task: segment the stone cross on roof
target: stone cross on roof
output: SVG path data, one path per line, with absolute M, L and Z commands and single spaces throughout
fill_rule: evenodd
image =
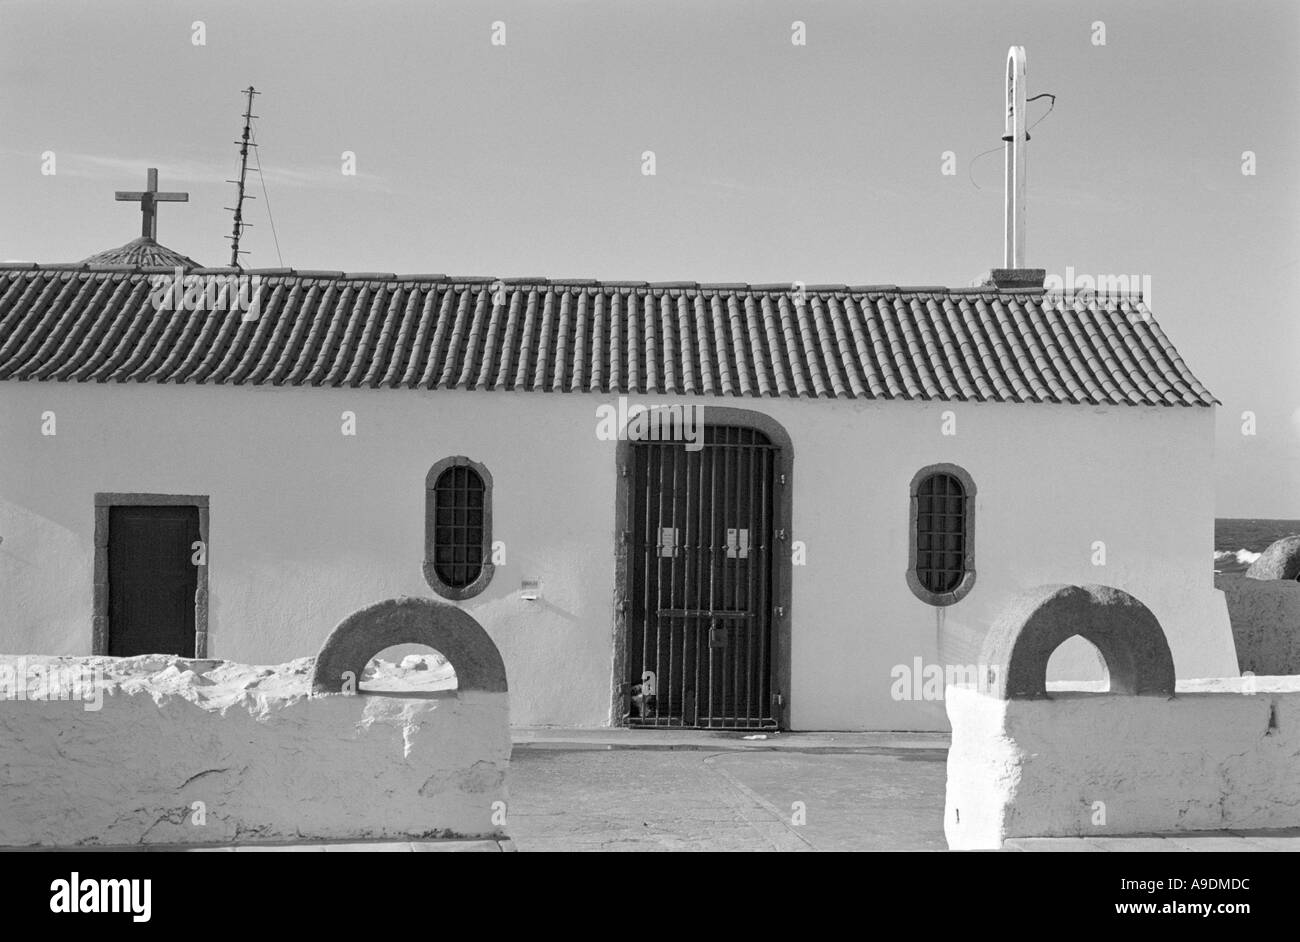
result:
M 157 241 L 156 213 L 156 203 L 164 201 L 172 201 L 187 202 L 189 194 L 184 192 L 158 192 L 158 170 L 150 167 L 147 171 L 147 185 L 145 191 L 116 191 L 115 196 L 116 201 L 136 201 L 141 203 L 142 219 L 141 236 Z

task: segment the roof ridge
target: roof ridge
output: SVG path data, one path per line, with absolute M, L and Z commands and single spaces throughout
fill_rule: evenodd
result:
M 188 275 L 237 274 L 251 276 L 351 281 L 387 281 L 450 284 L 499 284 L 505 287 L 558 287 L 607 288 L 627 290 L 725 292 L 845 294 L 982 294 L 1024 295 L 1046 293 L 1046 288 L 999 288 L 992 285 L 970 286 L 818 283 L 810 284 L 800 281 L 756 283 L 738 282 L 656 281 L 538 276 L 453 275 L 438 273 L 404 273 L 315 269 L 296 269 L 291 267 L 237 268 L 229 266 L 205 266 L 195 262 L 189 265 L 148 265 L 126 262 L 93 262 L 88 259 L 80 262 L 43 263 L 27 261 L 0 261 L 0 271 L 76 271 L 91 272 L 111 270 L 116 273 L 141 274 L 172 273 L 176 267 L 183 267 Z

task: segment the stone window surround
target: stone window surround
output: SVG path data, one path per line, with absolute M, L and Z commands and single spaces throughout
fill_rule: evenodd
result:
M 913 594 L 928 605 L 942 607 L 954 604 L 963 598 L 972 590 L 976 580 L 975 557 L 975 500 L 977 489 L 974 480 L 964 468 L 952 463 L 935 463 L 922 468 L 912 478 L 909 488 L 909 519 L 908 523 L 909 551 L 906 581 Z M 964 575 L 956 587 L 948 592 L 936 593 L 924 586 L 917 574 L 917 534 L 919 503 L 918 490 L 921 482 L 932 475 L 942 473 L 953 475 L 961 482 L 965 492 L 964 502 L 964 523 L 965 551 L 963 561 Z
M 207 658 L 208 644 L 208 614 L 209 584 L 206 554 L 209 548 L 209 497 L 205 495 L 181 495 L 152 493 L 96 492 L 94 499 L 94 563 L 92 637 L 92 655 L 108 656 L 110 631 L 109 614 L 109 578 L 108 557 L 110 509 L 115 506 L 192 506 L 198 509 L 199 537 L 205 550 L 205 563 L 197 567 L 197 580 L 195 596 L 195 659 Z
M 484 591 L 494 575 L 494 565 L 491 560 L 492 528 L 493 477 L 486 466 L 463 455 L 445 457 L 434 463 L 426 474 L 425 485 L 425 544 L 422 571 L 427 584 L 442 597 L 455 602 L 474 597 Z M 433 493 L 438 479 L 446 469 L 457 466 L 468 467 L 478 474 L 484 485 L 484 510 L 483 514 L 482 567 L 478 577 L 466 586 L 458 587 L 448 585 L 438 576 L 434 560 L 434 540 L 435 526 Z

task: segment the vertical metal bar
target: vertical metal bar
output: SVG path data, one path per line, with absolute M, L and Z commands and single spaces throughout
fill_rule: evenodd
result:
M 746 626 L 748 635 L 746 649 L 746 720 L 748 725 L 754 721 L 753 675 L 754 663 L 754 646 L 757 641 L 761 615 L 755 610 L 755 575 L 759 571 L 754 564 L 754 552 L 751 547 L 745 560 L 746 572 L 746 601 L 745 606 L 747 613 Z M 747 465 L 748 469 L 747 488 L 746 524 L 750 537 L 750 547 L 755 543 L 754 506 L 755 460 L 760 452 L 754 442 L 757 437 L 751 433 L 751 444 L 747 451 Z
M 631 714 L 631 677 L 634 671 L 637 619 L 635 607 L 637 559 L 637 522 L 638 518 L 637 489 L 639 456 L 635 448 L 629 448 L 627 455 L 627 529 L 617 536 L 623 540 L 623 550 L 626 556 L 625 569 L 624 602 L 626 606 L 624 625 L 626 634 L 624 641 L 624 663 L 623 690 L 627 692 L 623 699 L 623 708 L 626 712 L 628 725 L 633 725 Z
M 693 571 L 696 556 L 692 539 L 699 539 L 699 525 L 689 526 L 695 509 L 694 499 L 698 499 L 699 491 L 690 487 L 690 452 L 685 452 L 685 468 L 681 475 L 686 479 L 686 504 L 682 512 L 681 571 L 681 609 L 691 609 L 690 592 L 696 584 Z M 687 653 L 690 636 L 690 616 L 681 617 L 681 725 L 695 725 L 694 711 L 689 706 L 694 694 L 694 687 L 690 687 L 690 666 Z
M 642 590 L 642 653 L 640 669 L 631 680 L 633 684 L 642 683 L 642 679 L 647 668 L 650 625 L 649 581 L 650 555 L 651 540 L 655 538 L 651 529 L 651 491 L 653 478 L 651 472 L 651 449 L 644 445 L 634 446 L 643 457 L 645 468 L 643 499 L 645 507 L 645 520 L 643 538 L 639 541 L 644 555 Z M 648 725 L 650 721 L 643 690 L 640 712 L 642 725 Z
M 716 453 L 710 457 L 709 538 L 708 560 L 709 564 L 709 603 L 708 608 L 710 612 L 716 609 L 717 605 L 715 580 L 716 566 L 717 522 L 717 457 Z M 708 647 L 709 665 L 709 703 L 708 726 L 713 727 L 714 707 L 714 673 L 715 651 L 711 639 Z M 711 634 L 712 623 L 711 618 L 708 626 Z
M 625 683 L 629 698 L 637 671 L 635 651 L 638 639 L 639 621 L 636 604 L 638 587 L 637 574 L 640 564 L 639 555 L 641 538 L 640 530 L 640 464 L 642 456 L 639 449 L 630 446 L 628 456 L 630 477 L 628 491 L 628 530 L 625 534 L 627 558 L 626 569 L 627 574 L 626 599 L 628 607 L 626 618 L 628 637 L 625 643 Z M 630 699 L 623 704 L 628 711 L 630 725 L 635 725 L 632 718 Z
M 740 430 L 737 434 L 736 463 L 736 495 L 734 500 L 736 537 L 735 588 L 735 609 L 748 611 L 748 571 L 747 560 L 741 556 L 741 532 L 744 515 L 743 489 L 745 485 L 744 460 L 747 449 L 743 443 L 748 431 Z M 747 649 L 750 637 L 748 616 L 736 619 L 737 644 L 733 652 L 733 683 L 734 711 L 738 724 L 741 717 L 741 706 L 744 699 L 741 668 L 744 649 Z M 746 597 L 742 599 L 742 589 Z
M 723 543 L 727 542 L 727 524 L 735 525 L 737 521 L 736 496 L 740 490 L 740 483 L 736 477 L 736 451 L 734 439 L 740 438 L 740 428 L 727 429 L 727 452 L 723 458 Z M 723 703 L 727 705 L 727 725 L 736 725 L 737 706 L 736 697 L 736 645 L 740 638 L 740 626 L 735 618 L 727 618 L 727 645 L 723 649 Z M 740 578 L 740 566 L 733 562 L 727 548 L 723 548 L 723 605 L 728 612 L 735 612 Z
M 727 611 L 728 562 L 727 557 L 727 517 L 730 510 L 727 504 L 728 476 L 731 471 L 731 448 L 726 447 L 731 440 L 731 429 L 724 425 L 718 430 L 723 469 L 723 489 L 722 502 L 718 502 L 718 527 L 715 532 L 714 577 L 718 583 L 718 592 L 710 597 L 715 601 L 708 607 L 714 611 Z M 721 647 L 710 647 L 711 664 L 715 666 L 714 681 L 718 687 L 718 708 L 720 725 L 727 726 L 727 635 L 731 628 L 731 620 L 724 618 L 718 621 L 718 629 L 722 630 L 723 642 Z
M 738 427 L 733 434 L 735 442 L 732 452 L 732 480 L 733 494 L 730 502 L 732 510 L 732 525 L 736 531 L 735 554 L 731 567 L 732 600 L 729 609 L 741 612 L 743 603 L 742 594 L 743 584 L 742 575 L 745 571 L 744 562 L 740 555 L 740 532 L 743 516 L 743 445 L 744 429 Z M 746 619 L 742 617 L 733 618 L 731 636 L 735 641 L 730 645 L 732 702 L 732 722 L 737 724 L 741 713 L 742 695 L 740 669 L 743 647 L 748 635 Z
M 712 461 L 707 445 L 698 452 L 698 475 L 695 510 L 696 518 L 696 539 L 694 561 L 693 596 L 695 600 L 694 611 L 704 610 L 703 573 L 706 545 L 703 534 L 705 500 L 703 495 L 705 460 Z M 695 679 L 694 692 L 695 714 L 694 725 L 700 726 L 701 712 L 700 708 L 701 698 L 704 691 L 701 684 L 701 663 L 700 640 L 704 621 L 699 615 L 692 616 Z
M 655 721 L 658 726 L 662 719 L 662 702 L 659 696 L 659 686 L 662 676 L 662 622 L 659 615 L 660 609 L 664 608 L 662 578 L 663 571 L 664 517 L 665 478 L 664 459 L 670 448 L 661 442 L 651 446 L 658 456 L 658 484 L 656 490 L 656 503 L 657 527 L 659 548 L 655 556 L 654 576 L 655 580 L 655 665 L 654 669 L 655 685 Z
M 671 523 L 674 535 L 674 548 L 669 564 L 669 579 L 668 604 L 671 609 L 686 608 L 678 603 L 676 579 L 678 557 L 682 552 L 682 535 L 678 527 L 679 515 L 678 507 L 679 503 L 678 474 L 680 455 L 684 452 L 684 448 L 676 444 L 676 438 L 670 446 L 673 459 L 671 502 Z M 665 691 L 668 701 L 670 722 L 674 713 L 672 698 L 676 697 L 676 713 L 680 716 L 683 697 L 677 695 L 675 680 L 681 681 L 673 676 L 675 663 L 674 646 L 677 618 L 669 617 L 669 646 L 667 666 L 667 684 L 660 682 L 659 689 Z
M 762 456 L 760 507 L 760 565 L 759 569 L 760 603 L 758 611 L 759 621 L 759 684 L 760 716 L 766 720 L 772 712 L 772 695 L 768 654 L 773 632 L 771 615 L 774 601 L 769 591 L 772 568 L 771 562 L 772 544 L 775 539 L 773 523 L 768 511 L 775 452 L 769 449 L 763 449 Z

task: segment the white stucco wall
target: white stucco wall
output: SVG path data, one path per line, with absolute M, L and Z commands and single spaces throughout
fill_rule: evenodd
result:
M 1174 698 L 1057 692 L 1050 700 L 999 700 L 970 689 L 950 688 L 947 708 L 954 728 L 947 763 L 945 834 L 951 849 L 996 849 L 1013 837 L 1090 836 L 1202 830 L 1288 828 L 1300 826 L 1300 677 L 1256 677 L 1181 683 Z
M 420 695 L 310 694 L 311 658 L 271 667 L 153 656 L 129 658 L 0 658 L 0 847 L 165 844 L 200 844 L 503 837 L 510 744 L 507 694 L 481 691 L 439 692 Z
M 301 388 L 2 383 L 0 404 L 0 651 L 89 654 L 95 491 L 205 494 L 210 497 L 210 656 L 266 663 L 312 654 L 338 621 L 364 605 L 395 596 L 432 594 L 421 575 L 425 473 L 437 459 L 461 453 L 485 464 L 494 477 L 493 538 L 506 544 L 507 558 L 484 593 L 461 604 L 490 632 L 507 665 L 514 723 L 595 726 L 609 723 L 613 657 L 615 444 L 596 438 L 596 407 L 615 398 L 578 394 Z M 1146 603 L 1163 623 L 1180 677 L 1232 675 L 1237 667 L 1222 596 L 1212 587 L 1212 412 L 1207 409 L 725 399 L 691 400 L 649 396 L 632 402 L 705 404 L 761 410 L 783 424 L 794 444 L 793 539 L 805 543 L 808 563 L 793 569 L 790 725 L 803 729 L 944 729 L 943 702 L 894 699 L 895 666 L 974 662 L 986 627 L 1008 598 L 1037 583 L 1103 583 L 1123 588 Z M 963 465 L 977 483 L 975 588 L 955 606 L 936 610 L 914 597 L 905 582 L 910 480 L 922 466 L 944 461 Z M 541 580 L 541 602 L 518 598 L 524 579 Z M 340 413 L 356 412 L 357 436 L 340 434 Z M 41 415 L 57 415 L 57 436 L 41 436 Z M 941 435 L 942 414 L 955 412 L 957 435 Z M 1105 541 L 1106 565 L 1093 566 L 1094 541 Z

